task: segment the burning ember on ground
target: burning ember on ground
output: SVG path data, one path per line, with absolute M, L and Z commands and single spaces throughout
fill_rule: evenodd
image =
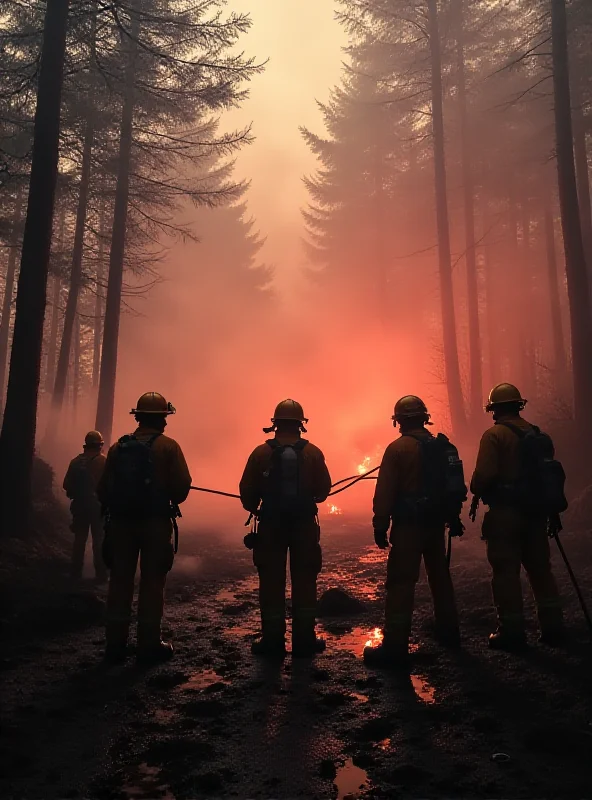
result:
M 375 646 L 381 643 L 383 638 L 383 634 L 381 628 L 377 627 L 371 631 L 370 636 L 371 638 L 366 641 L 365 646 L 368 647 Z
M 343 512 L 341 508 L 334 504 L 328 503 L 327 502 L 327 506 L 329 513 L 330 514 L 337 515 L 341 515 Z

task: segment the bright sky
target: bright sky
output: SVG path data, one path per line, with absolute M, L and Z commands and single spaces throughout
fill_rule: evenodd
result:
M 315 100 L 327 101 L 331 87 L 339 81 L 345 41 L 343 30 L 334 19 L 335 0 L 228 0 L 228 7 L 239 12 L 249 12 L 253 23 L 250 33 L 240 42 L 245 52 L 260 61 L 269 60 L 264 73 L 254 78 L 250 86 L 250 97 L 240 110 L 229 116 L 233 125 L 253 122 L 254 143 L 242 151 L 238 157 L 237 172 L 239 176 L 251 179 L 252 183 L 248 198 L 250 209 L 267 241 L 262 257 L 269 263 L 275 263 L 277 282 L 286 290 L 304 258 L 301 246 L 302 224 L 299 210 L 307 200 L 301 178 L 315 169 L 315 159 L 305 145 L 298 129 L 301 124 L 318 132 L 322 131 L 321 117 Z

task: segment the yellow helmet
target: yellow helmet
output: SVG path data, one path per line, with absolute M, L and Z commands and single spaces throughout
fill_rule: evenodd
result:
M 484 409 L 488 412 L 493 411 L 496 406 L 512 403 L 518 403 L 523 409 L 527 402 L 521 395 L 517 387 L 509 383 L 500 383 L 490 390 L 488 401 Z
M 169 415 L 177 412 L 170 402 L 167 402 L 163 395 L 157 392 L 145 392 L 139 399 L 135 408 L 130 411 L 130 414 L 140 414 Z
M 418 396 L 408 395 L 399 399 L 395 405 L 394 412 L 392 419 L 396 422 L 414 417 L 423 416 L 428 420 L 430 415 L 424 402 Z
M 308 418 L 305 418 L 303 409 L 300 403 L 291 399 L 287 399 L 280 402 L 276 407 L 271 421 L 275 422 L 279 420 L 289 420 L 303 422 L 308 422 Z
M 98 447 L 103 445 L 104 441 L 101 433 L 97 431 L 93 430 L 88 432 L 85 437 L 84 447 L 87 448 Z

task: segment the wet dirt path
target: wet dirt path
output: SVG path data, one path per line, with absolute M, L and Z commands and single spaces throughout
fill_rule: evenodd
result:
M 101 665 L 102 633 L 100 628 L 11 643 L 3 660 L 3 738 L 1 795 L 6 798 L 125 798 L 137 800 L 228 797 L 279 798 L 501 797 L 589 797 L 589 765 L 592 754 L 591 660 L 582 623 L 559 562 L 555 566 L 567 600 L 568 617 L 575 641 L 565 653 L 534 646 L 522 657 L 490 652 L 483 645 L 493 623 L 487 573 L 481 545 L 476 536 L 455 547 L 453 573 L 463 622 L 464 648 L 459 652 L 443 652 L 432 640 L 429 594 L 423 578 L 418 588 L 411 675 L 367 671 L 359 657 L 366 642 L 380 638 L 385 555 L 371 545 L 371 532 L 342 518 L 324 525 L 324 568 L 319 589 L 340 586 L 366 604 L 361 614 L 351 618 L 325 619 L 320 626 L 328 642 L 327 652 L 315 659 L 269 664 L 252 658 L 249 647 L 258 627 L 255 574 L 247 550 L 224 548 L 204 536 L 178 563 L 169 583 L 167 621 L 178 651 L 173 662 L 150 670 L 137 669 L 132 660 L 120 668 Z M 591 545 L 564 537 L 588 597 L 592 596 Z

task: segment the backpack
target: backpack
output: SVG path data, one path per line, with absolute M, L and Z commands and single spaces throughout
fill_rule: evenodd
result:
M 450 522 L 458 517 L 467 498 L 467 487 L 465 483 L 463 464 L 457 449 L 444 434 L 440 433 L 436 436 L 417 436 L 413 434 L 404 434 L 412 437 L 419 443 L 420 447 L 422 485 L 419 494 L 413 501 L 415 508 L 414 520 L 422 522 Z
M 552 515 L 564 512 L 568 506 L 564 488 L 566 477 L 562 464 L 554 458 L 554 447 L 551 437 L 532 424 L 529 429 L 524 429 L 505 421 L 497 423 L 510 429 L 519 439 L 520 472 L 517 481 L 510 487 L 514 502 L 521 508 L 532 513 L 542 513 L 546 515 Z
M 87 505 L 97 501 L 94 483 L 89 469 L 90 461 L 95 460 L 84 457 L 77 457 L 72 463 L 69 470 L 69 493 L 72 501 L 78 505 Z
M 146 443 L 131 435 L 127 435 L 119 439 L 115 453 L 108 498 L 108 511 L 113 516 L 133 516 L 137 517 L 156 516 L 170 516 L 171 503 L 164 493 L 154 482 L 153 474 L 152 445 L 160 434 L 154 434 Z
M 262 493 L 262 503 L 261 516 L 315 517 L 318 508 L 310 495 L 303 495 L 300 484 L 300 471 L 303 449 L 308 445 L 308 440 L 300 439 L 292 445 L 281 445 L 274 438 L 265 442 L 272 450 L 270 469 L 264 475 L 265 483 Z

